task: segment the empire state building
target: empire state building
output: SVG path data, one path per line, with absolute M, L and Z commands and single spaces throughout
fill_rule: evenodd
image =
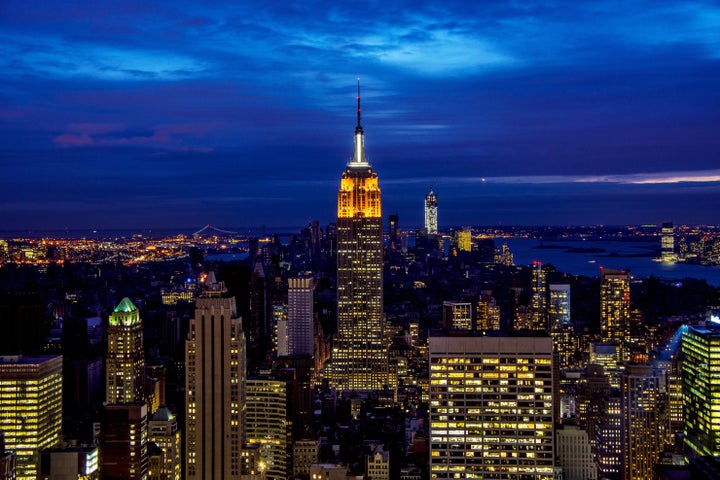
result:
M 358 97 L 357 124 L 354 137 L 354 155 L 342 175 L 338 199 L 337 240 L 337 301 L 338 329 L 333 348 L 330 375 L 331 384 L 342 391 L 355 390 L 379 390 L 388 387 L 388 351 L 384 328 L 383 309 L 383 262 L 381 196 L 377 175 L 365 158 L 363 129 L 361 125 L 360 94 L 358 83 Z

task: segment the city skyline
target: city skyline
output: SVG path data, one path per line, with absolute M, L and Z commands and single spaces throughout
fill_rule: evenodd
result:
M 6 229 L 197 227 L 208 223 L 219 226 L 298 225 L 317 218 L 324 224 L 333 221 L 337 170 L 350 155 L 348 128 L 354 117 L 355 77 L 363 78 L 364 127 L 371 133 L 370 162 L 383 174 L 385 212 L 399 214 L 400 225 L 423 225 L 423 197 L 431 185 L 438 194 L 440 229 L 451 225 L 715 223 L 720 200 L 718 89 L 720 9 L 708 2 L 566 4 L 552 7 L 541 3 L 506 5 L 384 3 L 382 9 L 318 2 L 312 5 L 257 8 L 251 3 L 211 7 L 189 2 L 152 6 L 137 1 L 109 7 L 46 1 L 35 4 L 12 2 L 0 7 L 4 67 L 0 76 L 0 135 L 5 171 L 0 182 L 0 208 Z

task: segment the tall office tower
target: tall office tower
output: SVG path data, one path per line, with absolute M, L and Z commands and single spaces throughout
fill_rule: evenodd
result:
M 143 328 L 138 309 L 126 296 L 117 306 L 109 317 L 108 338 L 108 350 L 106 358 L 106 402 L 111 404 L 120 403 L 141 402 L 144 398 L 144 367 Z
M 343 173 L 338 198 L 337 240 L 338 244 L 337 263 L 337 329 L 332 356 L 331 384 L 340 390 L 381 390 L 389 383 L 388 372 L 388 344 L 385 337 L 383 311 L 383 263 L 381 194 L 378 184 L 378 177 L 365 158 L 363 130 L 360 121 L 360 98 L 358 90 L 358 123 L 355 130 L 355 141 L 354 156 Z
M 151 416 L 148 423 L 149 441 L 158 446 L 163 452 L 162 478 L 166 480 L 181 480 L 181 438 L 177 420 L 165 405 L 161 405 L 159 409 Z
M 630 335 L 630 274 L 624 270 L 600 269 L 600 306 L 601 336 L 603 342 L 611 342 L 617 344 L 619 348 L 619 363 L 627 361 L 629 356 L 626 340 Z
M 288 313 L 288 309 L 286 305 L 276 304 L 273 307 L 274 339 L 274 348 L 278 357 L 285 357 L 289 355 L 289 346 L 288 342 L 289 338 Z
M 595 459 L 598 470 L 598 476 L 602 479 L 620 480 L 622 473 L 622 455 L 622 399 L 618 390 L 613 390 L 601 401 L 600 414 L 596 428 L 595 451 Z
M 549 284 L 549 306 L 548 310 L 550 331 L 553 342 L 554 349 L 559 355 L 561 368 L 568 368 L 571 364 L 571 358 L 577 349 L 576 348 L 574 329 L 571 319 L 571 292 L 569 284 Z
M 295 356 L 312 356 L 314 345 L 314 334 L 313 330 L 314 320 L 313 298 L 314 284 L 312 274 L 295 278 L 288 279 L 288 311 L 287 315 L 288 355 Z
M 588 364 L 581 374 L 575 399 L 576 403 L 576 414 L 580 425 L 588 434 L 591 444 L 595 446 L 596 436 L 596 427 L 602 410 L 603 400 L 610 391 L 610 386 L 608 378 L 604 373 L 603 369 L 600 365 Z
M 473 243 L 472 240 L 472 233 L 469 227 L 464 227 L 463 229 L 455 232 L 455 242 L 457 246 L 458 251 L 471 252 Z
M 473 329 L 472 314 L 472 304 L 468 302 L 444 301 L 443 304 L 443 322 L 446 329 L 451 330 L 459 330 L 470 331 Z
M 248 379 L 246 390 L 246 440 L 248 445 L 259 445 L 260 457 L 264 465 L 264 469 L 267 480 L 286 480 L 291 473 L 291 438 L 292 423 L 290 419 L 290 408 L 288 390 L 288 384 L 283 381 L 264 379 Z
M 589 439 L 588 432 L 576 425 L 564 425 L 556 430 L 556 450 L 558 465 L 562 467 L 563 480 L 597 480 L 597 469 L 595 465 L 591 444 Z
M 552 480 L 554 468 L 552 343 L 550 337 L 513 336 L 490 334 L 486 336 L 444 337 L 429 337 L 430 381 L 430 478 L 514 478 Z
M 16 452 L 16 480 L 35 480 L 38 473 L 39 454 L 42 449 L 56 446 L 62 439 L 61 433 L 62 421 L 62 356 L 25 357 L 21 356 L 0 357 L 0 432 L 4 432 L 6 450 Z
M 547 312 L 547 289 L 546 274 L 541 261 L 533 261 L 532 268 L 531 300 L 530 313 L 531 315 L 532 329 L 546 331 L 548 330 Z
M 429 193 L 425 197 L 425 207 L 424 211 L 425 223 L 425 229 L 428 235 L 436 235 L 438 232 L 438 202 L 437 195 L 433 191 L 431 186 Z
M 620 389 L 620 374 L 625 365 L 619 361 L 620 349 L 616 344 L 612 343 L 591 342 L 589 346 L 590 347 L 589 358 L 589 364 L 598 365 L 602 366 L 604 372 L 608 377 L 611 387 Z
M 621 406 L 622 420 L 622 471 L 622 479 L 627 480 L 652 480 L 654 476 L 654 465 L 659 462 L 660 453 L 664 445 L 664 438 L 661 432 L 662 425 L 661 410 L 661 393 L 660 378 L 651 365 L 627 364 L 625 371 L 621 377 L 621 388 L 622 402 Z
M 684 423 L 682 382 L 683 378 L 681 368 L 682 363 L 676 352 L 670 360 L 670 364 L 667 370 L 667 395 L 668 417 L 668 424 L 667 433 L 668 437 L 675 437 L 677 432 L 682 432 Z M 672 444 L 674 439 L 668 438 L 666 443 Z
M 674 230 L 672 222 L 663 222 L 661 228 L 661 261 L 668 263 L 674 263 L 677 259 L 675 252 Z
M 398 226 L 399 219 L 398 214 L 391 214 L 389 217 L 389 246 L 391 250 L 395 251 L 400 249 L 399 224 Z
M 105 404 L 101 424 L 101 457 L 100 468 L 103 479 L 112 480 L 147 480 L 148 472 L 148 454 L 147 405 L 143 403 L 126 403 L 122 404 Z
M 682 368 L 685 452 L 690 456 L 720 456 L 720 379 L 717 374 L 720 370 L 720 357 L 717 353 L 720 349 L 720 327 L 710 322 L 707 327 L 690 326 L 683 332 L 681 347 L 683 357 Z
M 258 349 L 261 345 L 262 332 L 268 313 L 269 296 L 268 287 L 269 282 L 267 280 L 262 256 L 257 256 L 251 276 L 250 307 L 249 320 L 246 325 L 247 329 L 247 345 L 249 349 Z M 269 244 L 266 247 L 273 245 Z
M 490 290 L 482 292 L 481 296 L 476 308 L 476 329 L 479 331 L 483 331 L 500 330 L 500 309 Z
M 206 292 L 208 297 L 197 299 L 195 314 L 191 320 L 186 347 L 186 387 L 185 478 L 189 480 L 200 479 L 206 480 L 239 479 L 241 474 L 242 450 L 244 439 L 244 400 L 246 369 L 246 345 L 241 320 L 237 315 L 235 297 L 227 298 L 222 296 L 226 291 L 223 283 L 219 282 Z

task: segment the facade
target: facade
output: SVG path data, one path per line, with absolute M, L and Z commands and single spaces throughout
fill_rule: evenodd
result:
M 574 329 L 571 319 L 571 290 L 569 284 L 550 284 L 548 289 L 549 291 L 549 306 L 548 310 L 550 333 L 553 340 L 554 351 L 559 355 L 561 368 L 567 368 L 571 364 L 570 360 L 576 349 Z
M 706 327 L 688 326 L 683 333 L 681 346 L 683 358 L 682 365 L 682 380 L 684 423 L 684 442 L 688 456 L 720 456 L 720 329 L 710 324 Z
M 570 425 L 565 425 L 556 430 L 556 452 L 559 466 L 562 466 L 563 480 L 597 480 L 597 471 L 594 460 L 590 440 L 587 432 L 578 426 Z
M 366 477 L 372 480 L 390 480 L 390 457 L 389 452 L 383 450 L 379 445 L 371 454 L 366 457 Z
M 661 261 L 668 263 L 674 263 L 677 259 L 675 252 L 674 229 L 672 222 L 666 222 L 662 223 L 660 235 L 661 237 Z
M 472 240 L 472 233 L 470 229 L 466 227 L 461 230 L 455 231 L 455 240 L 457 247 L 458 251 L 467 252 L 471 252 L 473 243 Z
M 500 309 L 492 295 L 492 291 L 484 291 L 481 295 L 476 308 L 476 330 L 481 331 L 485 331 L 500 330 Z
M 181 480 L 181 437 L 176 418 L 165 405 L 161 405 L 157 410 L 150 418 L 148 423 L 149 441 L 161 448 L 163 461 L 160 467 L 164 480 Z
M 46 449 L 41 452 L 41 460 L 39 480 L 96 480 L 100 478 L 99 459 L 99 450 L 97 446 L 89 447 L 71 447 L 63 448 L 61 447 Z
M 330 379 L 332 385 L 342 391 L 355 390 L 383 390 L 389 382 L 388 371 L 388 344 L 385 331 L 383 313 L 383 260 L 381 198 L 377 175 L 365 158 L 363 130 L 360 123 L 360 109 L 358 96 L 358 123 L 355 130 L 355 143 L 354 156 L 343 173 L 338 198 L 337 243 L 337 334 L 334 341 Z
M 444 479 L 455 478 L 514 478 L 552 480 L 554 469 L 552 341 L 547 337 L 498 335 L 429 338 L 430 378 L 430 478 Z
M 601 337 L 603 342 L 616 344 L 619 348 L 619 362 L 621 363 L 628 360 L 629 354 L 626 342 L 630 335 L 630 274 L 624 270 L 600 269 L 600 287 Z
M 309 478 L 311 466 L 318 462 L 320 445 L 318 440 L 298 440 L 293 443 L 293 478 Z
M 425 229 L 428 235 L 436 235 L 438 232 L 438 201 L 437 196 L 431 188 L 425 198 L 424 216 L 425 220 Z
M 138 309 L 126 296 L 117 306 L 109 317 L 108 338 L 108 352 L 106 358 L 106 402 L 111 404 L 120 403 L 140 402 L 144 400 L 144 369 L 143 328 Z
M 661 394 L 660 378 L 651 365 L 628 364 L 621 377 L 622 413 L 622 463 L 623 471 L 622 478 L 626 480 L 653 480 L 654 468 L 659 459 L 664 443 L 664 437 L 662 433 Z
M 287 345 L 288 355 L 293 356 L 312 356 L 314 347 L 314 321 L 313 298 L 314 282 L 312 276 L 303 276 L 305 277 L 292 278 L 288 279 Z
M 4 432 L 5 442 L 5 450 L 15 452 L 16 480 L 35 480 L 39 472 L 40 450 L 58 445 L 62 439 L 61 433 L 62 421 L 62 356 L 25 357 L 19 356 L 10 357 L 0 357 L 0 432 Z
M 472 313 L 472 304 L 468 302 L 443 301 L 443 319 L 445 327 L 449 330 L 458 330 L 471 331 L 473 328 Z
M 123 404 L 105 404 L 101 424 L 101 452 L 100 469 L 103 479 L 110 480 L 148 480 L 148 440 L 147 417 L 147 405 L 143 403 L 127 403 Z
M 595 452 L 595 461 L 597 466 L 599 478 L 603 479 L 620 480 L 622 472 L 622 398 L 618 390 L 613 390 L 601 400 L 600 413 L 596 427 Z
M 292 424 L 289 420 L 289 409 L 288 384 L 283 381 L 264 379 L 248 379 L 246 386 L 246 440 L 249 445 L 259 445 L 260 460 L 264 463 L 264 470 L 267 480 L 286 480 L 291 472 L 290 463 L 291 457 L 290 452 Z
M 197 479 L 210 480 L 239 480 L 241 475 L 242 449 L 244 438 L 244 394 L 246 371 L 245 339 L 241 320 L 237 315 L 235 298 L 223 298 L 224 286 L 220 282 L 207 291 L 208 297 L 197 299 L 195 314 L 191 320 L 186 347 L 186 391 L 185 478 L 189 480 Z
M 531 325 L 533 330 L 544 331 L 548 331 L 547 310 L 547 290 L 546 273 L 541 262 L 535 260 L 532 265 L 531 305 L 530 311 L 531 315 Z

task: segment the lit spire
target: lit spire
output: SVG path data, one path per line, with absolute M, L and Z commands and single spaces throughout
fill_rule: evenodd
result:
M 357 125 L 355 129 L 354 145 L 355 144 L 353 159 L 348 164 L 349 167 L 358 167 L 367 168 L 369 165 L 365 157 L 364 150 L 364 138 L 363 129 L 361 125 L 361 116 L 360 93 L 360 79 L 358 76 L 357 112 Z

